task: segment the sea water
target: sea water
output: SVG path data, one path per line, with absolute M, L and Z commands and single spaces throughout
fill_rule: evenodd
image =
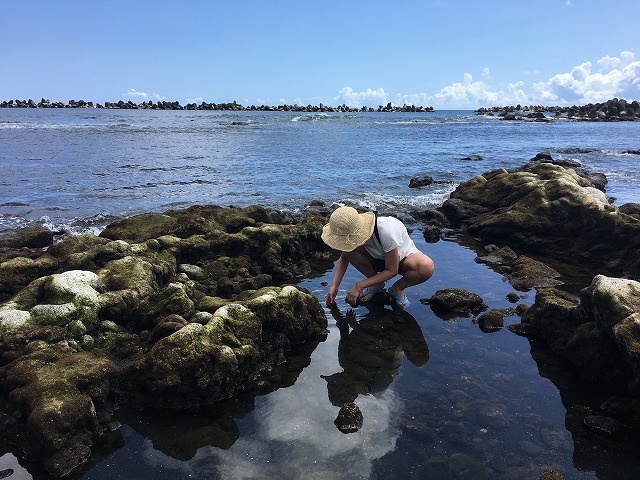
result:
M 320 200 L 330 204 L 349 201 L 382 211 L 401 211 L 407 207 L 428 208 L 440 205 L 458 183 L 495 168 L 516 168 L 540 152 L 549 151 L 555 159 L 576 160 L 586 167 L 605 173 L 609 180 L 607 194 L 616 198 L 616 204 L 639 201 L 640 155 L 623 152 L 638 150 L 638 122 L 593 123 L 562 120 L 549 123 L 501 120 L 497 117 L 478 116 L 469 111 L 447 111 L 428 113 L 401 113 L 315 114 L 284 112 L 237 112 L 76 109 L 0 109 L 0 230 L 38 221 L 73 232 L 98 231 L 114 219 L 145 212 L 156 212 L 198 204 L 245 205 L 255 204 L 298 211 L 311 201 Z M 410 178 L 429 175 L 435 183 L 422 189 L 408 188 Z
M 514 291 L 498 273 L 475 261 L 476 253 L 451 241 L 427 244 L 416 229 L 411 238 L 435 260 L 436 272 L 429 281 L 406 291 L 412 303 L 402 315 L 391 310 L 371 311 L 363 305 L 351 311 L 343 299 L 347 287 L 359 277 L 349 269 L 335 311 L 326 310 L 330 332 L 304 363 L 292 384 L 244 403 L 220 416 L 211 411 L 197 414 L 116 411 L 113 418 L 122 423 L 115 443 L 99 452 L 74 479 L 151 479 L 456 478 L 537 479 L 545 465 L 558 469 L 568 479 L 635 479 L 640 469 L 637 440 L 614 443 L 575 424 L 576 412 L 596 409 L 611 394 L 576 379 L 569 368 L 538 345 L 505 329 L 484 334 L 470 318 L 443 320 L 419 301 L 446 287 L 462 288 L 479 294 L 492 309 L 514 307 L 505 297 Z M 330 204 L 350 202 L 387 212 L 439 206 L 459 183 L 495 168 L 517 168 L 542 150 L 608 175 L 607 193 L 617 204 L 640 201 L 640 156 L 627 152 L 637 150 L 638 122 L 591 123 L 562 120 L 549 123 L 509 121 L 477 116 L 472 112 L 321 114 L 273 112 L 225 112 L 0 109 L 0 230 L 37 222 L 76 233 L 100 231 L 107 223 L 126 216 L 205 203 L 243 206 L 257 204 L 300 212 L 314 199 Z M 338 412 L 329 379 L 339 379 L 359 392 L 354 400 L 365 416 L 359 432 L 344 435 L 332 424 Z M 332 272 L 300 282 L 322 302 Z M 32 478 L 10 453 L 0 452 L 0 469 L 14 468 L 14 478 Z M 408 188 L 410 178 L 431 175 L 435 184 L 419 189 Z M 366 372 L 365 381 L 349 376 L 355 360 Z M 519 303 L 531 305 L 536 291 L 519 292 Z M 346 332 L 338 326 L 349 314 L 356 323 Z M 349 358 L 357 348 L 367 360 Z M 506 325 L 520 321 L 515 314 L 505 318 Z

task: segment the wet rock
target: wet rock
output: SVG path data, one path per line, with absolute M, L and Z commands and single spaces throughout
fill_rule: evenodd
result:
M 640 385 L 640 314 L 639 295 L 640 283 L 630 280 L 607 277 L 598 274 L 593 280 L 590 286 L 582 290 L 579 297 L 552 288 L 539 290 L 534 304 L 522 317 L 522 322 L 528 325 L 529 333 L 544 339 L 554 352 L 569 360 L 579 372 L 582 377 L 591 381 L 628 387 L 633 396 L 638 396 L 635 385 Z
M 42 464 L 53 475 L 63 475 L 89 458 L 94 440 L 109 426 L 112 409 L 105 402 L 109 395 L 135 407 L 160 406 L 175 409 L 190 409 L 230 398 L 248 384 L 258 391 L 260 373 L 284 362 L 300 348 L 326 338 L 327 317 L 315 296 L 297 287 L 271 287 L 271 282 L 289 280 L 316 268 L 324 271 L 336 256 L 319 240 L 325 217 L 314 213 L 298 218 L 259 207 L 237 208 L 193 207 L 188 210 L 142 215 L 111 225 L 102 236 L 85 235 L 69 237 L 34 255 L 0 257 L 0 295 L 11 295 L 0 303 L 0 382 L 3 386 L 1 437 L 22 448 L 25 455 Z M 226 279 L 231 286 L 222 294 L 220 287 Z
M 492 244 L 485 247 L 488 253 L 489 254 L 482 256 L 477 257 L 477 262 L 502 265 L 506 264 L 509 265 L 518 259 L 518 254 L 509 247 L 503 247 L 499 248 Z
M 619 421 L 613 418 L 604 416 L 596 415 L 587 415 L 584 419 L 584 425 L 590 429 L 594 430 L 608 434 L 612 434 L 617 432 L 621 430 L 623 426 Z
M 545 468 L 540 476 L 538 480 L 565 480 L 565 477 L 553 468 Z
M 342 406 L 339 411 L 338 415 L 334 422 L 337 428 L 343 433 L 353 433 L 358 431 L 363 426 L 363 416 L 359 407 L 355 403 L 351 402 Z
M 110 361 L 86 352 L 72 352 L 61 343 L 23 356 L 0 370 L 0 377 L 8 390 L 12 392 L 13 408 L 19 408 L 27 412 L 27 422 L 13 425 L 11 435 L 34 458 L 41 458 L 49 472 L 57 476 L 65 475 L 88 457 L 95 436 L 100 433 L 96 411 L 104 405 L 109 388 L 109 382 L 118 374 L 119 368 Z
M 525 256 L 520 256 L 511 264 L 511 271 L 506 276 L 512 286 L 517 290 L 524 291 L 528 291 L 534 288 L 545 287 L 551 287 L 561 285 L 564 283 L 556 278 L 560 277 L 560 273 L 543 263 Z
M 428 225 L 423 228 L 423 236 L 425 240 L 429 243 L 434 243 L 438 242 L 441 238 L 442 234 L 442 229 L 435 225 Z
M 539 163 L 524 171 L 495 170 L 474 178 L 458 186 L 441 208 L 452 224 L 458 226 L 484 243 L 499 243 L 524 252 L 543 253 L 563 261 L 588 262 L 594 266 L 606 264 L 608 269 L 616 269 L 622 273 L 637 272 L 640 268 L 640 221 L 628 215 L 620 213 L 617 207 L 611 205 L 606 195 L 595 187 L 592 181 L 570 169 L 548 163 Z
M 52 246 L 55 233 L 42 225 L 34 224 L 24 228 L 7 231 L 0 233 L 0 248 L 42 248 Z
M 464 290 L 453 288 L 438 290 L 433 296 L 427 299 L 420 299 L 421 303 L 429 304 L 436 315 L 443 319 L 452 319 L 458 317 L 470 317 L 487 309 L 487 306 L 479 295 Z
M 517 303 L 520 299 L 520 297 L 518 293 L 514 292 L 509 292 L 511 293 L 507 294 L 506 299 L 511 303 Z
M 427 175 L 428 176 L 416 177 L 411 179 L 409 183 L 409 188 L 418 188 L 431 185 L 434 181 L 432 177 Z
M 624 214 L 631 216 L 639 220 L 640 220 L 640 204 L 636 203 L 629 203 L 622 205 L 619 207 L 619 211 Z
M 491 310 L 488 312 L 484 313 L 478 317 L 477 322 L 481 330 L 486 333 L 495 332 L 501 330 L 504 325 L 504 313 L 499 310 Z

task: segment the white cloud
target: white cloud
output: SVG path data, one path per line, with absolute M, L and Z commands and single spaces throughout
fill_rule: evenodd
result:
M 131 88 L 122 96 L 136 99 L 139 101 L 146 101 L 152 99 L 158 101 L 164 101 L 166 98 L 156 93 L 150 94 L 142 91 L 138 91 L 133 88 Z
M 149 96 L 146 92 L 140 92 L 132 88 L 130 88 L 126 93 L 124 96 L 134 98 L 142 99 L 146 100 Z
M 332 99 L 340 104 L 344 104 L 352 108 L 359 108 L 365 106 L 376 108 L 379 105 L 385 105 L 388 101 L 388 95 L 382 87 L 375 90 L 369 88 L 365 91 L 359 92 L 355 92 L 352 88 L 347 86 L 341 89 L 338 96 Z
M 474 81 L 473 76 L 469 73 L 465 73 L 462 82 L 456 83 L 446 86 L 431 97 L 434 104 L 441 106 L 450 106 L 454 108 L 474 108 L 475 106 L 485 104 L 494 105 L 502 103 L 506 97 L 504 93 L 500 91 L 496 92 L 491 90 L 490 86 L 482 81 Z
M 632 99 L 637 97 L 640 92 L 640 61 L 636 60 L 633 52 L 623 50 L 618 57 L 605 56 L 596 62 L 599 67 L 594 70 L 592 63 L 588 61 L 576 66 L 568 73 L 560 73 L 543 82 L 534 83 L 532 87 L 532 95 L 543 103 L 554 102 L 561 104 L 583 103 L 581 104 L 603 102 L 615 97 L 619 97 Z
M 397 105 L 409 104 L 457 109 L 474 109 L 482 106 L 527 105 L 563 105 L 597 103 L 616 97 L 634 100 L 640 96 L 640 62 L 631 51 L 623 51 L 616 57 L 605 56 L 595 62 L 587 61 L 573 67 L 570 71 L 556 74 L 544 81 L 526 85 L 523 81 L 508 83 L 505 88 L 495 89 L 489 84 L 490 70 L 486 66 L 482 71 L 483 80 L 475 81 L 471 73 L 465 73 L 462 81 L 445 86 L 436 93 L 431 95 L 426 93 L 396 94 Z M 343 88 L 343 93 L 358 96 L 349 90 Z

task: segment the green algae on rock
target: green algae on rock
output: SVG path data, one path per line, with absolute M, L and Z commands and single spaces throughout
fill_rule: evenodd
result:
M 258 377 L 300 350 L 310 354 L 307 346 L 326 338 L 327 318 L 316 297 L 300 288 L 281 285 L 302 276 L 332 267 L 334 255 L 319 239 L 324 217 L 313 213 L 299 218 L 260 207 L 232 208 L 197 206 L 188 209 L 136 216 L 109 226 L 100 236 L 86 235 L 66 238 L 43 251 L 16 252 L 0 260 L 0 323 L 0 377 L 2 384 L 0 438 L 20 446 L 25 454 L 44 465 L 51 475 L 63 476 L 88 459 L 95 440 L 106 430 L 111 418 L 107 400 L 140 407 L 194 408 L 226 400 L 250 384 L 255 389 Z

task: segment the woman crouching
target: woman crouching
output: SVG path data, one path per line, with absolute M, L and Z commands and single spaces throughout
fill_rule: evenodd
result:
M 405 308 L 410 304 L 405 294 L 405 289 L 428 280 L 433 275 L 434 265 L 432 259 L 417 249 L 404 224 L 394 217 L 378 217 L 374 212 L 358 213 L 353 207 L 340 207 L 333 212 L 328 223 L 323 227 L 322 240 L 329 246 L 341 252 L 341 256 L 337 262 L 331 286 L 326 296 L 326 303 L 328 307 L 335 305 L 335 300 L 341 282 L 350 263 L 366 278 L 355 283 L 347 292 L 346 301 L 354 307 L 361 301 L 365 302 L 371 300 L 377 294 L 387 292 L 399 308 Z M 399 274 L 402 276 L 385 291 L 385 283 Z

